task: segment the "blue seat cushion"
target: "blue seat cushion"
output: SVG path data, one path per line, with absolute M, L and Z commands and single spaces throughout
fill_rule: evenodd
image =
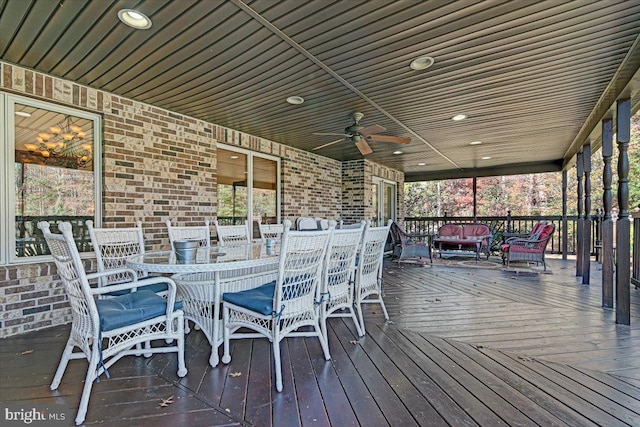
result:
M 138 290 L 148 289 L 156 293 L 165 292 L 169 289 L 167 283 L 157 283 L 153 284 L 139 287 Z M 129 289 L 124 289 L 126 290 L 115 291 L 107 293 L 107 295 L 112 296 L 116 296 L 128 294 L 132 291 Z M 128 282 L 122 282 L 125 283 L 130 283 Z
M 102 331 L 107 331 L 145 321 L 165 314 L 167 301 L 166 299 L 147 289 L 137 291 L 107 299 L 97 300 L 96 304 L 100 320 L 100 326 Z M 181 309 L 183 305 L 182 301 L 176 301 L 174 304 L 174 311 Z
M 227 302 L 264 315 L 270 315 L 274 312 L 273 307 L 273 301 L 275 290 L 276 280 L 255 288 L 237 292 L 230 293 L 228 292 L 223 294 L 223 301 Z

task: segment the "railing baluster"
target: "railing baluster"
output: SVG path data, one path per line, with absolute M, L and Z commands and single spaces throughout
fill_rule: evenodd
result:
M 508 230 L 509 221 L 511 221 L 511 230 L 525 232 L 531 230 L 534 224 L 540 221 L 546 221 L 556 226 L 556 231 L 553 235 L 547 250 L 547 253 L 560 254 L 562 249 L 562 233 L 563 219 L 561 215 L 553 216 L 510 216 L 485 216 L 477 218 L 478 222 L 484 223 L 495 224 L 494 230 L 500 230 L 504 231 Z M 444 217 L 404 217 L 404 228 L 418 234 L 427 233 L 434 233 L 443 225 L 447 223 L 468 223 L 473 222 L 473 218 L 469 217 L 455 217 L 448 216 Z M 568 237 L 568 254 L 575 254 L 576 242 L 576 236 L 575 229 L 577 220 L 577 216 L 567 216 L 567 226 L 569 230 Z

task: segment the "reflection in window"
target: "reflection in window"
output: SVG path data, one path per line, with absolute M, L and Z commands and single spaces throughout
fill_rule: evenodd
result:
M 277 165 L 274 161 L 262 158 L 254 157 L 253 166 L 253 207 L 254 219 L 262 221 L 264 223 L 277 223 Z
M 253 233 L 255 239 L 260 237 L 257 221 L 268 223 L 277 223 L 279 218 L 278 205 L 278 159 L 269 159 L 257 154 L 238 152 L 218 147 L 217 154 L 217 164 L 218 202 L 217 219 L 222 224 L 243 224 L 245 220 L 249 219 L 253 226 Z
M 218 203 L 217 218 L 220 224 L 224 225 L 237 224 L 243 224 L 247 217 L 248 212 L 247 191 L 247 156 L 243 154 L 218 148 L 217 153 L 217 165 Z
M 16 103 L 14 107 L 15 139 L 15 165 L 14 169 L 15 185 L 15 256 L 20 257 L 43 255 L 50 253 L 36 225 L 41 221 L 47 221 L 55 225 L 62 221 L 71 222 L 79 251 L 91 251 L 90 242 L 84 223 L 88 219 L 95 219 L 95 178 L 93 170 L 94 134 L 92 120 Z

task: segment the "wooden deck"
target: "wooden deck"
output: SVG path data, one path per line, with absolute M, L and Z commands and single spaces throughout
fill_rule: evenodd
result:
M 317 339 L 287 339 L 282 349 L 284 391 L 278 394 L 272 384 L 270 346 L 266 340 L 245 340 L 233 342 L 233 362 L 212 369 L 208 366 L 209 346 L 199 330 L 188 335 L 186 354 L 189 373 L 184 379 L 177 378 L 175 356 L 157 355 L 149 359 L 129 357 L 110 368 L 111 377 L 94 385 L 86 423 L 114 426 L 216 426 L 239 425 L 272 426 L 440 426 L 563 425 L 640 426 L 640 290 L 632 288 L 632 326 L 616 326 L 614 312 L 600 308 L 600 275 L 594 263 L 589 287 L 577 284 L 574 263 L 551 260 L 552 274 L 535 275 L 453 267 L 388 266 L 385 272 L 386 300 L 392 322 L 384 322 L 379 306 L 369 306 L 367 336 L 358 340 L 349 320 L 333 319 L 329 322 L 331 362 L 324 361 Z M 58 327 L 0 341 L 1 404 L 42 405 L 57 403 L 69 406 L 68 423 L 74 418 L 86 368 L 84 361 L 72 361 L 58 391 L 52 393 L 48 388 L 68 333 L 68 327 Z M 163 408 L 159 403 L 172 396 L 174 401 Z

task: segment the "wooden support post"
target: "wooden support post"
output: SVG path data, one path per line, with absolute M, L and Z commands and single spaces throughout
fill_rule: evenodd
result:
M 602 262 L 601 256 L 602 240 L 602 231 L 603 211 L 598 207 L 594 216 L 592 217 L 594 221 L 593 249 L 594 249 L 595 260 L 598 264 Z
M 602 155 L 604 164 L 603 171 L 603 200 L 604 220 L 602 224 L 602 252 L 601 256 L 602 264 L 602 306 L 608 308 L 613 308 L 614 259 L 613 244 L 613 222 L 611 214 L 612 202 L 612 167 L 611 165 L 613 153 L 613 119 L 606 119 L 602 121 Z
M 562 229 L 561 233 L 562 243 L 562 259 L 565 260 L 567 259 L 568 251 L 568 236 L 567 203 L 567 197 L 568 177 L 568 173 L 566 169 L 562 171 Z
M 629 202 L 629 186 L 628 182 L 629 168 L 628 146 L 630 139 L 631 105 L 630 99 L 617 101 L 616 117 L 617 121 L 618 167 L 618 199 L 619 215 L 616 226 L 616 323 L 630 326 L 630 226 L 628 206 Z
M 472 183 L 473 191 L 473 218 L 474 222 L 477 222 L 477 177 L 474 176 L 473 179 Z
M 577 167 L 577 205 L 578 217 L 576 223 L 576 276 L 583 276 L 582 261 L 582 253 L 583 249 L 582 245 L 583 241 L 583 225 L 584 221 L 583 204 L 583 153 L 579 152 L 577 155 L 576 169 Z
M 590 268 L 591 244 L 592 220 L 590 216 L 591 206 L 591 184 L 590 180 L 591 168 L 591 144 L 587 144 L 583 146 L 583 161 L 584 183 L 584 214 L 583 229 L 582 233 L 583 237 L 582 246 L 582 284 L 590 284 Z
M 633 252 L 632 269 L 632 273 L 630 282 L 634 285 L 637 290 L 640 285 L 640 212 L 632 213 L 634 225 L 633 242 Z

